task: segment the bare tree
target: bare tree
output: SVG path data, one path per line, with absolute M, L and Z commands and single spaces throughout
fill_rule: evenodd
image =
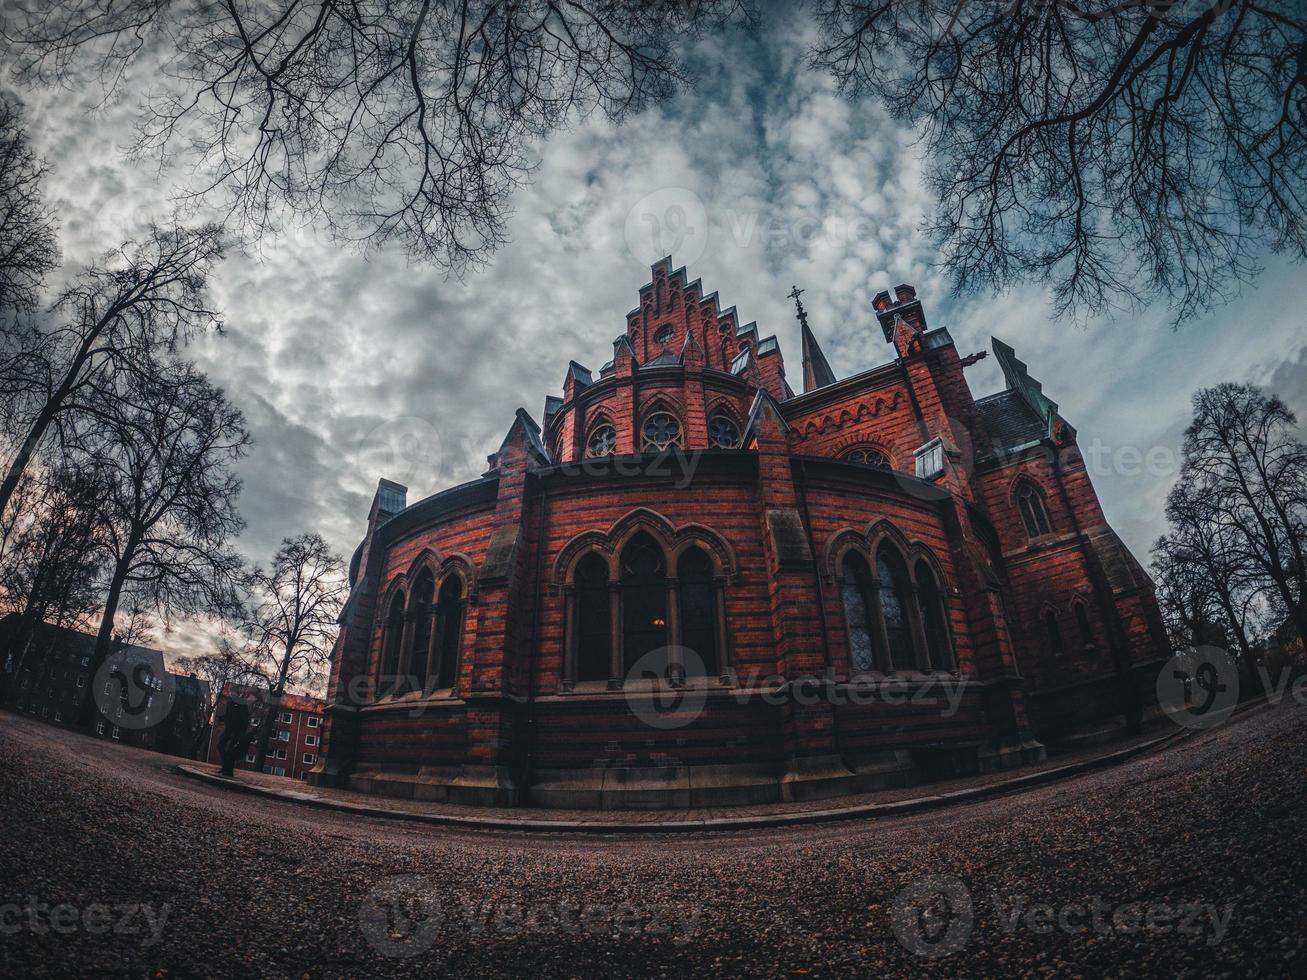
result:
M 1169 299 L 1177 323 L 1209 307 L 1257 273 L 1259 256 L 1267 251 L 1307 258 L 1307 146 L 1303 105 L 1307 94 L 1307 8 L 1298 0 L 1202 0 L 1192 3 L 1080 3 L 1049 0 L 979 3 L 956 0 L 823 0 L 816 5 L 823 36 L 810 52 L 813 65 L 831 73 L 846 94 L 880 96 L 895 116 L 919 129 L 928 157 L 928 180 L 939 201 L 930 229 L 957 288 L 1004 287 L 1023 277 L 1052 285 L 1059 311 L 1094 312 L 1157 294 Z
M 127 243 L 78 276 L 57 300 L 55 326 L 32 325 L 11 341 L 0 362 L 0 391 L 11 400 L 6 421 L 18 426 L 17 449 L 0 484 L 0 514 L 4 510 L 28 464 L 46 436 L 86 409 L 86 393 L 116 371 L 139 371 L 143 366 L 156 363 L 160 353 L 173 351 L 200 329 L 219 326 L 217 314 L 207 306 L 208 274 L 223 252 L 219 228 L 208 225 L 196 228 L 152 229 L 145 241 Z
M 1294 434 L 1296 418 L 1277 397 L 1268 396 L 1253 386 L 1226 383 L 1197 392 L 1194 397 L 1194 420 L 1185 433 L 1180 477 L 1168 500 L 1174 555 L 1196 563 L 1207 577 L 1207 587 L 1231 624 L 1238 625 L 1247 619 L 1240 605 L 1264 597 L 1290 617 L 1300 637 L 1307 636 L 1307 449 Z
M 110 475 L 110 487 L 97 506 L 110 557 L 108 582 L 91 670 L 93 675 L 109 654 L 119 607 L 127 599 L 137 608 L 167 615 L 174 611 L 232 614 L 240 607 L 236 590 L 242 564 L 228 543 L 243 526 L 234 506 L 241 484 L 229 467 L 245 454 L 250 442 L 241 413 L 190 364 L 174 364 L 118 377 L 119 383 L 99 391 L 100 408 L 76 435 L 76 451 L 97 461 Z M 95 700 L 87 698 L 84 723 L 95 722 Z
M 12 507 L 0 557 L 0 604 L 17 615 L 16 625 L 9 636 L 12 668 L 0 674 L 0 683 L 20 670 L 40 622 L 67 627 L 80 627 L 93 613 L 102 594 L 99 588 L 103 566 L 103 537 L 97 518 L 96 503 L 106 487 L 103 477 L 94 470 L 51 472 L 25 477 Z
M 597 110 L 615 121 L 668 94 L 686 77 L 673 48 L 696 31 L 745 11 L 740 0 L 704 0 L 682 3 L 462 0 L 271 0 L 265 3 L 162 3 L 157 0 L 45 0 L 41 4 L 12 5 L 2 22 L 9 52 L 28 80 L 53 80 L 88 70 L 113 86 L 141 59 L 161 59 L 161 88 L 149 94 L 135 149 L 163 155 L 190 146 L 204 173 L 196 194 L 222 188 L 232 214 L 256 234 L 275 224 L 280 211 L 324 221 L 338 237 L 377 244 L 394 239 L 419 259 L 458 271 L 503 243 L 510 196 L 534 167 L 532 145 L 575 117 Z
M 56 223 L 53 212 L 43 198 L 43 184 L 49 169 L 32 150 L 24 125 L 22 106 L 12 95 L 0 92 L 0 327 L 11 328 L 12 314 L 30 313 L 36 308 L 46 276 L 57 267 L 59 256 Z
M 317 533 L 308 533 L 284 539 L 269 568 L 254 567 L 245 581 L 250 615 L 241 629 L 250 640 L 249 658 L 266 666 L 270 706 L 269 723 L 261 727 L 255 769 L 262 770 L 272 730 L 271 715 L 290 682 L 311 686 L 322 676 L 328 664 L 337 629 L 337 622 L 348 590 L 343 562 Z

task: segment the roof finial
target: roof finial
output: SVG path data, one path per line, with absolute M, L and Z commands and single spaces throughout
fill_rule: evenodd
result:
M 810 391 L 834 383 L 836 379 L 826 359 L 808 325 L 806 312 L 799 298 L 804 291 L 795 285 L 788 296 L 795 300 L 797 316 L 801 326 L 802 356 L 803 364 L 804 392 Z
M 794 285 L 790 294 L 787 294 L 789 298 L 793 298 L 795 300 L 797 315 L 799 321 L 803 328 L 807 329 L 807 321 L 806 312 L 799 298 L 805 290 L 801 289 Z

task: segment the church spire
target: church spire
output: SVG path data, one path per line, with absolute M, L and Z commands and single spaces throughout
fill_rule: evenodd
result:
M 795 285 L 788 297 L 795 299 L 797 317 L 801 326 L 803 382 L 803 391 L 808 392 L 834 383 L 836 379 L 815 337 L 809 327 L 805 310 L 799 298 L 803 291 Z

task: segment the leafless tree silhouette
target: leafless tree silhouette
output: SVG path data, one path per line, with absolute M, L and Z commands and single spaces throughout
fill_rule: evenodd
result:
M 256 771 L 263 769 L 278 701 L 291 681 L 310 686 L 324 674 L 337 632 L 337 622 L 347 591 L 344 563 L 317 533 L 308 533 L 284 539 L 269 568 L 254 567 L 245 580 L 249 615 L 241 629 L 250 641 L 247 659 L 260 667 L 269 682 L 269 721 L 261 729 L 255 764 Z
M 229 544 L 243 526 L 234 504 L 241 485 L 230 467 L 245 454 L 250 442 L 241 413 L 190 364 L 176 363 L 114 376 L 115 384 L 98 386 L 98 412 L 90 405 L 74 436 L 75 453 L 93 460 L 109 474 L 111 484 L 96 506 L 109 553 L 108 581 L 91 670 L 93 675 L 110 652 L 116 616 L 125 599 L 138 608 L 166 616 L 176 611 L 233 615 L 239 608 L 238 584 L 243 565 Z M 96 703 L 89 697 L 83 722 L 89 726 L 95 719 Z
M 135 149 L 164 155 L 189 147 L 204 172 L 195 194 L 221 189 L 231 213 L 248 232 L 263 233 L 289 214 L 324 221 L 337 237 L 373 244 L 396 240 L 418 259 L 459 271 L 503 244 L 511 194 L 534 167 L 532 144 L 579 116 L 598 110 L 615 121 L 669 94 L 687 75 L 674 49 L 690 34 L 745 12 L 740 0 L 646 3 L 635 0 L 433 2 L 429 0 L 282 0 L 206 3 L 154 0 L 44 0 L 11 8 L 3 23 L 9 52 L 27 80 L 55 80 L 90 71 L 113 89 L 137 63 L 160 66 L 161 85 L 148 98 Z
M 77 276 L 58 298 L 49 323 L 29 323 L 21 330 L 8 334 L 0 358 L 0 394 L 5 397 L 4 422 L 16 431 L 16 447 L 0 487 L 0 514 L 5 509 L 21 477 L 44 438 L 85 410 L 85 392 L 119 371 L 139 372 L 143 365 L 154 364 L 161 353 L 172 353 L 198 330 L 219 326 L 218 316 L 208 305 L 208 275 L 223 253 L 219 229 L 208 224 L 197 228 L 153 229 L 143 242 L 128 242 Z
M 1192 622 L 1205 616 L 1232 631 L 1244 655 L 1250 650 L 1250 626 L 1259 608 L 1289 619 L 1300 638 L 1307 634 L 1307 448 L 1295 435 L 1296 418 L 1279 399 L 1252 386 L 1227 383 L 1199 391 L 1194 397 L 1194 420 L 1185 433 L 1181 473 L 1167 500 L 1171 531 L 1158 542 L 1154 559 L 1173 599 L 1186 605 Z
M 1307 257 L 1307 143 L 1304 132 L 1307 97 L 1307 8 L 1298 0 L 1200 0 L 1156 3 L 1026 0 L 998 3 L 933 0 L 823 0 L 815 5 L 823 34 L 810 53 L 813 66 L 829 71 L 846 94 L 881 96 L 895 116 L 917 127 L 925 144 L 928 181 L 939 201 L 930 228 L 957 288 L 1004 287 L 1021 278 L 1051 285 L 1059 312 L 1089 313 L 1159 295 L 1171 302 L 1176 324 L 1208 308 L 1256 274 L 1259 256 L 1269 251 Z
M 43 184 L 49 168 L 32 151 L 25 128 L 21 104 L 10 94 L 0 92 L 0 328 L 11 329 L 16 315 L 29 314 L 38 306 L 40 293 L 47 275 L 57 267 L 59 256 L 56 223 L 53 213 L 43 196 Z

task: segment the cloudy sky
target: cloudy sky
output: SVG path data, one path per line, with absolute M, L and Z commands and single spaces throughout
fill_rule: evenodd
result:
M 951 296 L 917 227 L 931 207 L 911 138 L 872 102 L 849 103 L 802 63 L 811 26 L 799 15 L 774 11 L 758 36 L 722 35 L 699 42 L 690 60 L 700 77 L 696 88 L 615 128 L 599 120 L 584 122 L 539 148 L 541 164 L 531 186 L 517 196 L 510 244 L 461 283 L 409 264 L 399 252 L 362 256 L 299 228 L 253 255 L 233 255 L 220 269 L 214 285 L 227 332 L 196 343 L 192 354 L 247 414 L 256 445 L 243 467 L 244 552 L 265 562 L 284 536 L 317 529 L 345 555 L 357 544 L 375 482 L 382 476 L 408 484 L 410 501 L 480 474 L 520 404 L 539 420 L 545 395 L 559 393 L 569 358 L 597 369 L 608 357 L 652 261 L 666 251 L 763 333 L 777 333 L 796 388 L 801 370 L 789 286 L 799 283 L 814 327 L 837 375 L 852 374 L 890 359 L 869 305 L 873 293 L 905 280 L 917 286 L 932 326 L 948 325 L 962 353 L 988 348 L 991 334 L 1011 343 L 1081 435 L 1109 518 L 1142 560 L 1163 526 L 1161 503 L 1172 481 L 1190 396 L 1196 388 L 1224 380 L 1249 380 L 1276 388 L 1300 414 L 1307 412 L 1307 337 L 1300 326 L 1307 296 L 1301 269 L 1275 260 L 1247 294 L 1174 333 L 1164 309 L 1076 326 L 1053 319 L 1046 293 L 1035 283 L 998 295 Z M 167 213 L 179 178 L 128 160 L 123 153 L 135 107 L 131 84 L 119 103 L 98 107 L 99 91 L 25 91 L 34 139 L 55 169 L 49 190 L 61 213 L 65 254 L 71 267 L 116 244 L 130 230 Z M 977 397 L 999 389 L 1002 379 L 992 357 L 967 371 Z M 202 631 L 183 628 L 159 641 L 172 650 L 203 643 Z

